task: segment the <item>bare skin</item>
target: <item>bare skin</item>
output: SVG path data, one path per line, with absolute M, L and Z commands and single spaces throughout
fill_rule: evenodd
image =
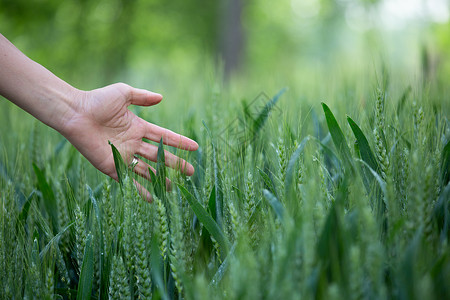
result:
M 151 106 L 157 104 L 162 100 L 162 95 L 145 90 L 135 88 L 122 83 L 115 84 L 91 91 L 81 91 L 71 86 L 40 65 L 28 58 L 0 33 L 0 94 L 38 119 L 64 135 L 93 166 L 105 174 L 116 180 L 118 179 L 109 141 L 115 145 L 127 163 L 131 163 L 134 156 L 138 155 L 151 161 L 156 161 L 157 155 L 157 146 L 149 143 L 144 140 L 159 142 L 162 136 L 164 144 L 190 151 L 198 150 L 198 145 L 195 141 L 166 129 L 150 123 L 138 117 L 128 109 L 128 105 Z M 191 175 L 195 172 L 193 166 L 170 152 L 166 151 L 165 155 L 166 165 L 182 171 L 187 175 Z M 139 159 L 134 171 L 145 179 L 150 179 L 149 165 L 143 161 Z M 148 200 L 152 197 L 142 186 L 135 182 L 140 191 Z

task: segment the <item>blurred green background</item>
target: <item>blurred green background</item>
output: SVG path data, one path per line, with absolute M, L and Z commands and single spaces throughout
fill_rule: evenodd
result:
M 262 92 L 272 97 L 283 87 L 290 88 L 279 104 L 284 120 L 296 128 L 300 126 L 299 117 L 309 113 L 306 104 L 320 111 L 320 101 L 343 103 L 336 108 L 339 115 L 357 115 L 369 107 L 373 94 L 383 73 L 389 73 L 390 89 L 389 99 L 397 101 L 409 85 L 417 96 L 424 87 L 434 84 L 430 101 L 448 104 L 450 69 L 450 5 L 448 0 L 221 0 L 217 1 L 183 0 L 162 1 L 158 0 L 0 0 L 0 32 L 13 42 L 23 52 L 77 88 L 88 90 L 117 82 L 123 82 L 163 94 L 164 102 L 150 109 L 131 108 L 142 118 L 200 141 L 206 137 L 202 120 L 206 122 L 216 135 L 223 131 L 236 117 L 244 102 L 249 103 Z M 38 147 L 53 147 L 50 138 L 57 144 L 60 137 L 8 102 L 1 101 L 1 108 L 6 127 L 14 127 L 14 136 L 22 136 L 20 143 L 7 130 L 0 134 L 0 141 L 6 145 L 17 142 L 23 148 L 35 123 L 47 141 Z M 9 157 L 15 157 L 16 147 L 7 146 Z M 20 124 L 6 120 L 22 119 Z
M 162 1 L 154 0 L 0 0 L 0 31 L 26 54 L 78 88 L 89 89 L 119 81 L 163 92 L 176 89 L 180 82 L 201 86 L 208 76 L 216 77 L 221 76 L 240 82 L 256 82 L 262 86 L 273 84 L 282 85 L 310 74 L 339 74 L 340 69 L 346 72 L 358 72 L 363 69 L 374 71 L 381 59 L 402 75 L 407 74 L 417 78 L 425 66 L 425 77 L 438 72 L 450 73 L 449 57 L 450 49 L 449 0 L 285 0 L 275 1 L 253 0 L 223 0 L 217 1 L 183 0 Z M 183 101 L 189 101 L 192 96 L 187 94 Z

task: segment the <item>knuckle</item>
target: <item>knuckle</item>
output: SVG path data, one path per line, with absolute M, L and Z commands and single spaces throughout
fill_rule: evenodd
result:
M 127 93 L 131 91 L 131 86 L 128 85 L 128 84 L 121 82 L 117 83 L 114 85 L 123 92 L 126 93 Z

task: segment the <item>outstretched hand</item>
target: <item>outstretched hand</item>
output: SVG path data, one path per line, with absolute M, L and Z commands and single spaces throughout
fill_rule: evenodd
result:
M 63 133 L 70 142 L 100 171 L 118 181 L 111 147 L 108 141 L 115 145 L 127 164 L 131 163 L 134 157 L 138 156 L 156 162 L 158 147 L 144 140 L 159 142 L 162 137 L 164 144 L 186 150 L 193 151 L 198 149 L 198 145 L 195 141 L 166 129 L 150 123 L 140 118 L 128 109 L 128 105 L 151 106 L 157 104 L 162 100 L 162 95 L 145 90 L 133 88 L 123 83 L 118 83 L 98 89 L 86 92 L 81 92 L 74 108 L 74 112 L 67 122 Z M 193 166 L 182 159 L 165 150 L 165 162 L 167 166 L 179 170 L 187 175 L 191 175 L 195 172 Z M 149 168 L 156 171 L 143 160 L 138 159 L 133 171 L 143 177 L 150 180 Z M 149 194 L 137 183 L 138 189 L 149 199 Z
M 118 181 L 112 152 L 108 140 L 116 146 L 128 165 L 136 156 L 153 161 L 157 161 L 157 151 L 158 147 L 143 140 L 159 142 L 162 137 L 164 144 L 191 151 L 197 150 L 198 145 L 195 141 L 145 121 L 128 110 L 128 105 L 152 106 L 163 100 L 161 95 L 144 90 L 134 88 L 122 83 L 115 84 L 88 92 L 76 89 L 56 76 L 45 68 L 27 57 L 22 53 L 0 33 L 0 94 L 44 123 L 63 134 L 97 169 Z M 194 167 L 166 150 L 165 161 L 167 166 L 178 169 L 188 175 L 194 174 Z M 148 164 L 141 159 L 137 159 L 137 163 L 133 170 L 142 177 L 150 179 L 149 168 L 154 171 Z M 140 191 L 147 199 L 151 199 L 150 194 L 135 181 L 136 185 Z

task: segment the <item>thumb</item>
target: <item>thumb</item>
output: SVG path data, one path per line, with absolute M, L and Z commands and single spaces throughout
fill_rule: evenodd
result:
M 162 99 L 163 98 L 161 94 L 155 93 L 147 90 L 134 88 L 131 87 L 128 91 L 128 98 L 130 103 L 134 105 L 145 106 L 151 106 L 159 103 Z

